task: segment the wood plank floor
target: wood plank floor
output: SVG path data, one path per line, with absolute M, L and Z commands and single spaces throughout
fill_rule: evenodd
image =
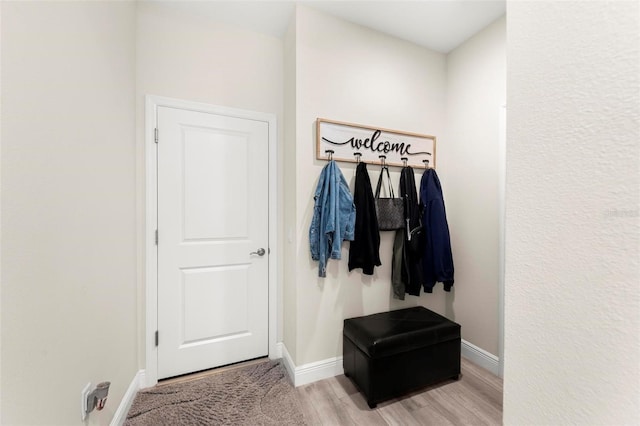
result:
M 297 388 L 307 425 L 400 425 L 404 426 L 419 425 L 502 425 L 502 379 L 462 358 L 462 378 L 456 382 L 452 380 L 400 398 L 379 403 L 375 409 L 370 409 L 362 395 L 351 381 L 343 375 L 308 384 Z

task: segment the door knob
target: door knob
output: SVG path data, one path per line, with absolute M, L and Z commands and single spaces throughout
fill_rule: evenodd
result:
M 266 252 L 264 248 L 260 248 L 255 252 L 251 252 L 250 255 L 253 255 L 264 256 Z

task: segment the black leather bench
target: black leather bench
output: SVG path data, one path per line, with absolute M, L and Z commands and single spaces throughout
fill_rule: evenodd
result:
M 343 366 L 345 375 L 351 379 L 365 395 L 368 404 L 372 409 L 381 401 L 400 396 L 414 390 L 446 380 L 459 378 L 461 341 L 460 325 L 423 307 L 414 307 L 344 320 L 343 337 Z

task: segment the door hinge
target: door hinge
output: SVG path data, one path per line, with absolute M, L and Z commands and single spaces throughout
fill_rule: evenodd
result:
M 156 228 L 155 233 L 155 244 L 158 245 L 159 238 L 158 237 L 158 231 Z
M 156 145 L 158 142 L 158 130 L 157 126 L 154 130 L 154 138 Z
M 155 346 L 157 347 L 159 343 L 159 333 L 157 329 L 155 332 Z

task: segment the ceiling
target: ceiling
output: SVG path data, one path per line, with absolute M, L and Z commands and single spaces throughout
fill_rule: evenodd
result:
M 442 53 L 449 52 L 505 13 L 505 0 L 492 1 L 478 0 L 365 1 L 312 1 L 306 0 L 299 3 L 363 26 L 403 39 Z M 196 1 L 182 0 L 162 3 L 168 7 L 179 9 L 244 28 L 282 38 L 289 23 L 296 1 L 213 1 Z

